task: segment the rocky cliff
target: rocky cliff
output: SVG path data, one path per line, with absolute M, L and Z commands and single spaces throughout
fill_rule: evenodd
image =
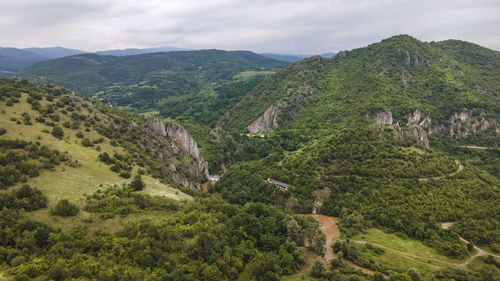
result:
M 307 104 L 314 96 L 316 89 L 308 84 L 303 84 L 295 89 L 293 94 L 286 101 L 273 103 L 265 110 L 266 111 L 247 127 L 251 133 L 257 133 L 270 130 L 276 129 L 278 126 L 278 118 L 281 113 L 284 119 L 292 118 L 298 111 L 300 106 Z
M 392 125 L 393 123 L 393 119 L 392 114 L 390 111 L 386 111 L 384 112 L 378 113 L 376 117 L 376 123 L 382 126 L 388 125 Z
M 252 133 L 256 133 L 273 129 L 277 128 L 278 124 L 277 119 L 279 114 L 286 105 L 286 103 L 279 103 L 277 104 L 273 104 L 266 109 L 264 113 L 260 116 L 252 123 L 248 126 L 248 130 Z
M 492 118 L 487 117 L 484 111 L 479 110 L 475 110 L 465 110 L 458 113 L 458 112 L 451 116 L 449 120 L 450 125 L 449 130 L 450 135 L 459 138 L 466 138 L 474 133 L 479 134 L 486 134 L 493 135 L 500 138 L 500 129 L 499 122 Z
M 156 119 L 146 121 L 142 130 L 148 135 L 145 141 L 151 155 L 162 160 L 167 174 L 176 182 L 190 188 L 197 189 L 201 188 L 200 184 L 197 182 L 200 178 L 208 176 L 208 164 L 201 155 L 196 143 L 187 130 L 178 124 L 174 123 L 166 125 L 160 120 Z
M 473 134 L 488 135 L 496 137 L 500 137 L 500 125 L 498 121 L 492 118 L 487 118 L 483 110 L 466 110 L 452 115 L 447 123 L 443 124 L 432 124 L 432 119 L 423 113 L 417 108 L 413 113 L 409 114 L 405 126 L 400 125 L 400 121 L 393 123 L 392 113 L 388 111 L 378 113 L 374 120 L 378 128 L 382 129 L 386 125 L 392 125 L 398 136 L 403 137 L 403 136 L 413 138 L 426 149 L 429 149 L 429 142 L 428 135 L 432 134 L 443 133 L 448 129 L 450 136 L 457 138 L 466 138 Z

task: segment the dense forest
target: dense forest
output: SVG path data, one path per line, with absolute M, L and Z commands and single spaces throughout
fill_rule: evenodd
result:
M 104 103 L 110 103 L 140 112 L 160 111 L 164 117 L 176 117 L 181 114 L 188 116 L 200 110 L 203 115 L 213 115 L 212 111 L 224 110 L 223 114 L 233 106 L 235 102 L 229 99 L 238 98 L 238 94 L 229 93 L 227 89 L 214 89 L 229 83 L 228 87 L 241 88 L 240 92 L 249 87 L 233 82 L 244 82 L 257 76 L 267 75 L 287 65 L 286 62 L 272 59 L 247 51 L 236 51 L 204 50 L 200 51 L 176 51 L 135 55 L 131 56 L 107 56 L 92 54 L 85 54 L 46 61 L 27 67 L 16 76 L 51 83 L 67 87 L 82 96 L 89 96 Z M 229 103 L 217 100 L 218 95 Z M 208 106 L 202 103 L 214 104 Z M 198 121 L 208 121 L 204 118 Z

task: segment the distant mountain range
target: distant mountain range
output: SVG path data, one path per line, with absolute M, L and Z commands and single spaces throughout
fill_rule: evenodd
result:
M 22 69 L 38 62 L 44 61 L 57 58 L 84 53 L 84 51 L 64 48 L 60 47 L 46 48 L 28 48 L 24 49 L 10 48 L 0 48 L 0 77 L 10 77 Z
M 38 62 L 69 56 L 77 55 L 87 53 L 91 53 L 83 50 L 72 49 L 61 47 L 54 47 L 42 48 L 38 47 L 30 48 L 22 48 L 24 49 L 5 47 L 0 47 L 0 77 L 8 77 L 12 76 L 17 72 L 25 68 Z M 119 49 L 99 51 L 94 53 L 98 55 L 123 56 L 175 51 L 191 51 L 191 49 L 166 46 L 150 48 L 139 49 L 135 48 Z M 261 53 L 259 54 L 265 57 L 292 63 L 314 55 L 268 53 Z M 335 53 L 323 53 L 319 56 L 330 58 L 333 57 Z
M 22 50 L 34 53 L 40 56 L 45 57 L 49 59 L 53 59 L 68 56 L 86 53 L 85 51 L 75 49 L 71 49 L 60 47 L 49 47 L 47 48 L 28 48 L 22 49 Z
M 302 55 L 304 54 L 299 55 L 295 54 L 285 54 L 265 53 L 260 53 L 260 55 L 270 58 L 274 59 L 293 63 L 294 62 L 299 61 L 308 57 L 314 56 L 313 54 L 307 55 Z M 318 55 L 325 58 L 331 58 L 336 54 L 332 52 L 327 52 L 329 53 L 325 53 Z
M 135 55 L 151 53 L 165 52 L 176 51 L 189 51 L 192 49 L 182 48 L 172 47 L 166 46 L 162 46 L 164 47 L 149 48 L 141 49 L 134 48 L 120 49 L 101 51 L 95 52 L 96 54 L 101 55 L 123 56 L 131 55 Z

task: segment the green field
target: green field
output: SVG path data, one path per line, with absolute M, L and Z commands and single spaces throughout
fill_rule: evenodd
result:
M 436 250 L 425 245 L 421 242 L 416 240 L 406 238 L 402 238 L 397 235 L 386 233 L 379 229 L 371 228 L 351 239 L 357 242 L 361 257 L 367 260 L 372 260 L 383 268 L 400 273 L 405 272 L 410 268 L 415 268 L 422 274 L 423 278 L 430 278 L 433 272 L 447 268 L 453 268 L 464 261 L 449 258 L 443 255 L 439 254 Z M 376 254 L 363 243 L 368 243 L 375 247 L 385 250 L 383 254 Z
M 417 240 L 409 239 L 405 239 L 398 236 L 398 235 L 386 233 L 379 229 L 373 228 L 369 228 L 365 233 L 359 234 L 351 239 L 358 241 L 365 241 L 369 243 L 376 244 L 395 250 L 407 253 L 412 255 L 425 257 L 451 263 L 459 263 L 462 261 L 449 258 L 439 254 L 436 250 L 425 245 L 421 242 Z

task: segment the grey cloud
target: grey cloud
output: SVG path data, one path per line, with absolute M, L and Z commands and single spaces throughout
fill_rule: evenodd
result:
M 423 0 L 419 1 L 375 0 L 371 1 L 325 0 L 252 0 L 217 0 L 207 1 L 185 0 L 75 0 L 71 1 L 57 0 L 18 0 L 0 4 L 0 24 L 4 27 L 0 31 L 0 45 L 20 47 L 61 45 L 67 47 L 94 50 L 134 47 L 148 47 L 164 45 L 193 48 L 250 49 L 258 52 L 317 53 L 359 47 L 396 34 L 408 33 L 422 40 L 440 40 L 452 38 L 470 41 L 495 49 L 500 49 L 500 2 L 496 0 L 471 1 L 465 0 Z

